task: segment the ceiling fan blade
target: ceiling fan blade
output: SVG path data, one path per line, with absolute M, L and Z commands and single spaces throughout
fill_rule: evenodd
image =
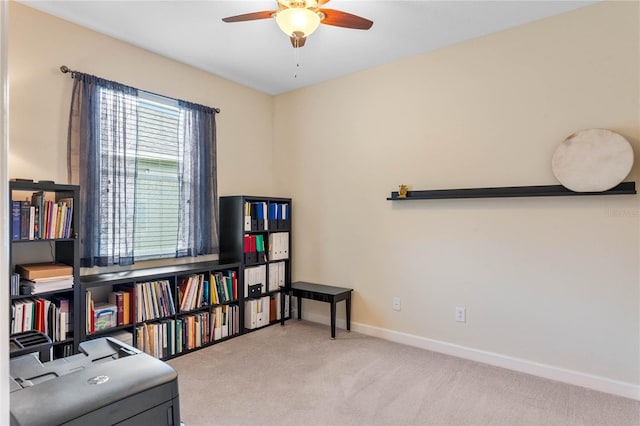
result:
M 245 14 L 234 16 L 224 18 L 221 20 L 228 23 L 237 22 L 250 21 L 255 20 L 271 18 L 275 11 L 259 11 L 261 12 L 256 12 Z
M 323 24 L 347 28 L 354 29 L 368 30 L 373 24 L 373 22 L 369 20 L 356 15 L 350 14 L 342 11 L 330 9 L 321 9 L 319 10 L 325 14 L 325 18 L 320 22 Z

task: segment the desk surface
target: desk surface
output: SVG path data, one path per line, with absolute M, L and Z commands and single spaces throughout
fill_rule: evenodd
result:
M 291 289 L 296 290 L 308 291 L 323 294 L 332 295 L 334 296 L 353 291 L 353 289 L 349 288 L 338 287 L 299 281 L 291 284 Z

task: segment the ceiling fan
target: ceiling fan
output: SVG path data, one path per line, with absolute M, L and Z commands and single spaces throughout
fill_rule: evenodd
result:
M 274 18 L 283 32 L 288 35 L 294 48 L 298 48 L 304 46 L 307 37 L 317 29 L 319 24 L 323 24 L 352 29 L 368 30 L 374 23 L 362 17 L 338 10 L 319 8 L 331 0 L 277 0 L 278 9 L 250 13 L 223 18 L 222 20 L 229 23 Z

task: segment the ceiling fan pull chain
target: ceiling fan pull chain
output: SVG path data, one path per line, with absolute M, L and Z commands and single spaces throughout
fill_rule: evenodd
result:
M 294 49 L 294 51 L 296 67 L 294 74 L 294 78 L 297 78 L 300 65 L 300 59 L 299 61 L 300 52 L 299 54 L 300 49 Z

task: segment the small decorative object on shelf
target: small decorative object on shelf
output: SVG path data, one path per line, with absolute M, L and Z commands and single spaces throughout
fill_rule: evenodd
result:
M 399 187 L 398 198 L 406 198 L 407 194 L 407 185 L 403 184 L 402 183 Z

